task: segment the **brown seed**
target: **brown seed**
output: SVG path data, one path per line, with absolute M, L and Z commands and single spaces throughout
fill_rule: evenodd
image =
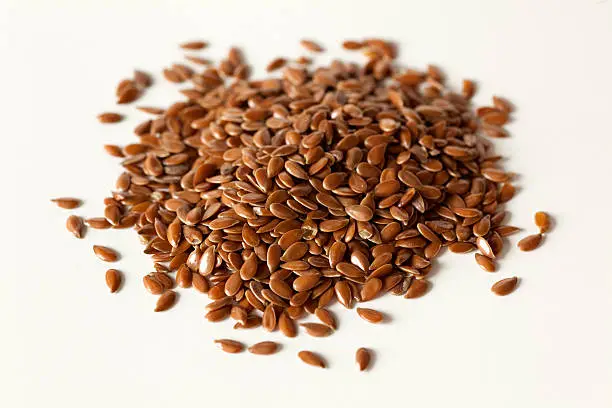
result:
M 371 323 L 379 323 L 383 321 L 384 319 L 384 315 L 380 312 L 376 310 L 367 308 L 357 308 L 356 310 L 359 316 L 363 319 Z
M 118 270 L 114 269 L 110 269 L 108 270 L 107 270 L 105 275 L 106 283 L 107 287 L 109 288 L 111 293 L 113 293 L 117 292 L 121 284 L 122 278 L 121 279 L 121 274 Z
M 266 68 L 266 72 L 271 72 L 281 68 L 286 64 L 286 59 L 281 57 L 277 58 L 276 58 L 269 63 Z
M 119 256 L 118 256 L 117 252 L 110 248 L 102 246 L 97 245 L 93 245 L 93 250 L 96 256 L 103 261 L 108 262 L 113 262 L 117 261 Z
M 70 215 L 67 219 L 66 223 L 66 227 L 68 231 L 72 233 L 76 238 L 81 238 L 83 237 L 82 232 L 83 232 L 84 224 L 82 218 L 78 216 L 74 215 Z
M 137 99 L 139 97 L 140 93 L 139 89 L 135 86 L 127 86 L 118 96 L 117 103 L 120 104 L 125 104 L 130 103 Z
M 322 357 L 310 351 L 301 351 L 298 353 L 298 357 L 305 363 L 313 366 L 322 368 L 326 368 L 326 364 Z
M 280 316 L 278 322 L 279 330 L 287 337 L 295 337 L 297 333 L 296 325 L 286 312 L 282 312 Z
M 99 114 L 97 117 L 100 123 L 108 124 L 111 123 L 116 123 L 122 120 L 123 119 L 123 115 L 116 113 L 108 112 L 104 112 L 106 113 Z
M 55 203 L 56 203 L 57 206 L 64 209 L 73 209 L 79 207 L 82 203 L 83 202 L 79 199 L 67 197 L 61 197 L 63 198 L 58 198 L 50 200 Z
M 536 212 L 534 218 L 535 223 L 538 228 L 540 229 L 540 233 L 542 234 L 548 232 L 549 232 L 551 224 L 549 215 L 547 213 L 543 212 Z
M 371 361 L 371 351 L 366 348 L 360 348 L 356 351 L 355 358 L 358 367 L 360 371 L 364 371 L 368 369 Z
M 300 45 L 309 51 L 317 53 L 322 52 L 324 51 L 322 47 L 313 41 L 305 39 L 304 39 L 300 41 Z
M 345 208 L 347 214 L 352 218 L 358 221 L 367 221 L 371 220 L 374 215 L 372 209 L 366 206 L 362 205 L 352 205 Z
M 503 279 L 497 282 L 491 287 L 491 291 L 497 295 L 502 296 L 508 295 L 514 291 L 518 283 L 518 278 L 516 277 L 509 278 Z
M 496 266 L 494 261 L 490 258 L 476 252 L 475 257 L 476 261 L 478 264 L 484 271 L 489 272 L 495 272 L 496 270 Z
M 318 308 L 315 310 L 315 314 L 320 321 L 332 329 L 335 330 L 337 329 L 337 325 L 336 320 L 332 313 L 328 310 L 323 308 Z
M 225 352 L 234 354 L 242 352 L 245 348 L 243 344 L 237 341 L 229 339 L 218 339 L 213 341 L 221 350 Z
M 301 326 L 305 328 L 308 334 L 314 337 L 325 337 L 329 336 L 332 332 L 331 328 L 325 324 L 313 323 L 302 323 Z
M 276 327 L 277 323 L 277 319 L 275 310 L 273 305 L 269 304 L 265 309 L 263 314 L 262 323 L 263 327 L 268 331 L 274 331 Z
M 134 70 L 134 81 L 137 86 L 141 88 L 146 88 L 150 86 L 151 86 L 152 82 L 151 76 L 147 73 L 143 71 L 138 70 Z
M 536 234 L 530 235 L 520 240 L 517 245 L 521 251 L 531 251 L 539 247 L 542 241 L 543 236 L 540 232 L 540 234 Z
M 200 50 L 206 47 L 207 43 L 203 41 L 190 41 L 188 42 L 183 43 L 179 46 L 183 49 L 188 50 Z
M 185 263 L 178 268 L 176 275 L 176 282 L 179 287 L 186 288 L 190 287 L 192 284 L 193 275 L 191 270 L 190 270 Z
M 170 290 L 163 293 L 158 299 L 154 311 L 159 312 L 165 311 L 171 308 L 174 304 L 176 300 L 176 292 Z
M 361 290 L 361 300 L 366 301 L 374 299 L 381 290 L 383 285 L 381 280 L 376 278 L 369 278 L 363 286 Z
M 277 352 L 279 347 L 278 343 L 271 341 L 263 341 L 265 342 L 260 342 L 253 345 L 248 348 L 248 351 L 253 354 L 262 355 L 269 355 L 273 354 Z
M 198 273 L 194 273 L 196 274 L 192 274 L 192 286 L 197 290 L 202 293 L 206 293 L 209 289 L 209 285 L 207 280 L 201 275 Z
M 428 281 L 424 280 L 413 280 L 404 297 L 407 298 L 417 298 L 422 296 L 429 290 L 429 285 Z
M 158 281 L 148 274 L 147 276 L 143 277 L 143 283 L 145 287 L 151 294 L 158 295 L 164 292 L 164 286 Z

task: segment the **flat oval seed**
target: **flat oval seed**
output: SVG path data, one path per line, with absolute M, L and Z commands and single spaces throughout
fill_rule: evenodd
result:
M 114 262 L 118 260 L 118 254 L 112 249 L 104 246 L 94 245 L 93 250 L 96 256 L 103 261 L 108 262 Z
M 364 371 L 369 368 L 369 367 L 371 360 L 371 353 L 368 349 L 364 348 L 360 348 L 356 351 L 355 360 L 360 371 Z
M 154 311 L 159 312 L 165 311 L 171 308 L 174 304 L 176 300 L 176 292 L 170 290 L 163 293 L 158 299 Z
M 82 218 L 78 216 L 74 215 L 70 215 L 67 219 L 66 222 L 66 226 L 67 230 L 73 234 L 76 238 L 81 238 L 83 237 L 82 233 L 84 225 Z
M 260 342 L 253 345 L 248 348 L 248 351 L 253 354 L 260 355 L 269 355 L 273 354 L 277 352 L 279 347 L 278 343 L 271 341 L 263 341 L 265 342 Z
M 308 334 L 314 337 L 326 337 L 330 335 L 332 331 L 330 327 L 326 325 L 318 323 L 304 323 L 300 325 L 305 328 Z
M 417 298 L 423 296 L 427 291 L 429 287 L 428 281 L 420 279 L 416 280 L 413 280 L 404 297 L 407 298 Z
M 298 353 L 298 357 L 305 363 L 316 367 L 325 368 L 326 364 L 322 357 L 310 351 L 301 351 Z
M 353 205 L 345 208 L 346 213 L 352 218 L 358 221 L 362 221 L 364 222 L 369 221 L 374 217 L 374 213 L 371 208 L 364 205 Z
M 518 281 L 518 277 L 513 277 L 509 278 L 503 279 L 497 282 L 492 286 L 491 291 L 497 295 L 504 296 L 509 294 L 514 291 L 517 285 Z
M 550 218 L 548 214 L 544 212 L 536 212 L 534 216 L 535 225 L 540 228 L 540 233 L 545 233 L 549 231 L 550 229 L 551 223 Z
M 244 345 L 237 341 L 229 339 L 218 339 L 213 341 L 221 350 L 228 353 L 234 354 L 242 352 L 244 349 Z
M 380 312 L 376 310 L 367 308 L 357 308 L 356 310 L 359 316 L 363 319 L 371 323 L 379 323 L 383 321 L 384 319 L 384 315 Z
M 535 235 L 530 235 L 520 240 L 517 245 L 520 250 L 523 251 L 531 251 L 535 249 L 541 244 L 543 236 L 542 234 L 533 234 Z
M 118 270 L 114 269 L 108 269 L 105 276 L 106 283 L 111 293 L 116 293 L 119 288 L 120 287 L 122 278 L 121 279 L 121 274 Z
M 476 261 L 478 264 L 484 271 L 489 272 L 494 272 L 496 271 L 496 267 L 495 262 L 491 259 L 481 254 L 477 253 L 476 252 L 475 257 Z

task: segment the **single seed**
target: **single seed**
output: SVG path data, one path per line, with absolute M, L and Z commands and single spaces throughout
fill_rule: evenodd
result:
M 159 312 L 165 311 L 171 308 L 174 304 L 176 300 L 176 292 L 170 290 L 163 293 L 158 299 L 154 311 Z
M 237 341 L 228 339 L 218 339 L 213 342 L 223 351 L 229 353 L 234 354 L 242 352 L 245 348 L 243 344 Z
M 300 325 L 306 329 L 306 332 L 310 335 L 314 337 L 325 337 L 329 336 L 332 332 L 331 328 L 325 324 L 313 323 L 304 323 Z
M 371 323 L 379 323 L 383 321 L 384 319 L 384 315 L 380 312 L 376 310 L 368 308 L 357 308 L 356 310 L 359 316 L 363 319 Z
M 476 261 L 478 264 L 484 271 L 489 272 L 495 272 L 496 270 L 496 266 L 493 260 L 481 254 L 477 253 L 476 252 L 475 257 Z
M 360 348 L 356 351 L 355 358 L 358 367 L 360 371 L 364 371 L 368 369 L 370 365 L 371 359 L 371 353 L 369 349 L 365 348 Z
M 547 213 L 543 212 L 536 212 L 534 218 L 534 220 L 536 225 L 539 229 L 541 234 L 548 232 L 549 232 L 551 224 L 549 215 Z
M 118 256 L 117 252 L 110 248 L 102 246 L 97 245 L 93 245 L 93 250 L 96 256 L 103 261 L 108 262 L 114 262 L 118 260 Z
M 121 274 L 118 270 L 114 269 L 110 269 L 106 271 L 105 278 L 107 287 L 109 288 L 111 293 L 113 293 L 117 292 L 121 284 L 122 278 L 121 279 Z
M 337 329 L 337 325 L 336 320 L 332 313 L 328 310 L 323 308 L 318 308 L 315 310 L 315 314 L 320 321 L 332 329 L 335 330 Z
M 207 43 L 203 41 L 191 41 L 183 43 L 179 46 L 183 49 L 188 50 L 199 50 L 205 48 L 207 45 Z
M 104 112 L 106 113 L 99 114 L 97 117 L 100 123 L 108 124 L 111 123 L 116 123 L 122 120 L 123 119 L 123 115 L 116 113 L 108 112 Z
M 503 279 L 497 282 L 491 287 L 491 291 L 495 294 L 501 296 L 506 296 L 514 291 L 518 283 L 518 278 L 516 277 L 509 278 Z
M 271 341 L 263 341 L 265 342 L 260 342 L 253 345 L 248 348 L 248 351 L 253 354 L 262 355 L 269 355 L 273 354 L 277 352 L 279 347 L 278 343 Z
M 301 351 L 298 353 L 298 357 L 305 363 L 313 366 L 322 368 L 326 368 L 326 364 L 322 357 L 317 354 L 310 351 Z
M 79 199 L 67 197 L 61 197 L 63 198 L 58 198 L 50 200 L 55 203 L 56 203 L 57 206 L 64 209 L 73 209 L 79 207 L 82 203 L 83 202 Z
M 72 233 L 76 238 L 81 238 L 83 237 L 82 232 L 83 232 L 84 224 L 82 218 L 78 216 L 74 215 L 70 215 L 67 219 L 66 223 L 66 227 L 68 231 Z
M 542 241 L 544 235 L 540 234 L 536 234 L 530 235 L 520 240 L 517 245 L 521 251 L 531 251 L 539 247 Z

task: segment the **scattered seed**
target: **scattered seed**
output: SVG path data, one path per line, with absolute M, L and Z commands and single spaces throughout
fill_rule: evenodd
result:
M 82 203 L 82 201 L 78 199 L 74 198 L 66 197 L 61 197 L 63 198 L 58 198 L 50 200 L 55 203 L 56 203 L 57 206 L 64 209 L 73 209 L 79 207 Z
M 356 362 L 360 371 L 364 371 L 368 369 L 371 361 L 371 351 L 366 348 L 360 348 L 356 351 L 355 358 Z
M 383 321 L 384 319 L 384 315 L 380 312 L 376 310 L 367 308 L 357 308 L 356 310 L 359 316 L 363 319 L 371 323 L 379 323 Z
M 550 217 L 546 212 L 536 212 L 534 218 L 535 223 L 538 228 L 540 229 L 540 233 L 542 234 L 548 232 L 549 232 L 551 224 Z
M 218 345 L 219 348 L 225 352 L 229 353 L 234 354 L 242 352 L 245 348 L 243 344 L 237 341 L 228 339 L 218 339 L 213 342 Z
M 93 250 L 96 256 L 103 261 L 108 262 L 114 262 L 118 260 L 118 256 L 117 252 L 110 248 L 104 246 L 94 245 Z
M 520 240 L 517 245 L 521 251 L 531 251 L 539 247 L 542 241 L 544 235 L 540 234 L 536 234 L 530 235 Z
M 497 282 L 492 286 L 491 291 L 497 295 L 501 296 L 505 296 L 513 292 L 517 286 L 518 280 L 517 276 L 509 278 L 503 279 Z
M 66 227 L 68 231 L 72 233 L 76 238 L 82 238 L 83 236 L 82 234 L 84 226 L 83 220 L 81 217 L 74 215 L 70 215 L 67 219 L 66 223 Z
M 174 304 L 176 300 L 176 292 L 169 290 L 161 295 L 158 299 L 154 311 L 159 312 L 165 311 L 171 308 Z
M 104 112 L 106 113 L 99 114 L 97 118 L 98 118 L 99 122 L 104 124 L 111 123 L 116 123 L 122 120 L 123 119 L 123 115 L 116 113 L 108 112 Z
M 106 278 L 106 284 L 110 290 L 111 294 L 117 292 L 121 284 L 122 279 L 121 274 L 118 270 L 114 269 L 110 269 L 106 271 L 105 280 Z
M 277 352 L 279 347 L 278 343 L 271 341 L 266 341 L 257 343 L 247 349 L 250 353 L 260 355 L 269 355 L 273 354 Z
M 323 52 L 324 50 L 322 47 L 313 41 L 305 39 L 304 39 L 300 41 L 301 46 L 303 47 L 309 51 L 317 53 Z
M 305 363 L 313 366 L 322 368 L 326 368 L 326 364 L 322 357 L 310 351 L 301 351 L 298 353 L 298 357 Z
M 300 325 L 305 328 L 308 334 L 314 337 L 326 337 L 330 335 L 332 331 L 330 327 L 324 324 L 314 323 L 304 323 Z
M 186 42 L 181 44 L 180 46 L 182 49 L 189 50 L 199 50 L 205 48 L 207 45 L 207 43 L 203 41 L 189 41 L 191 42 Z

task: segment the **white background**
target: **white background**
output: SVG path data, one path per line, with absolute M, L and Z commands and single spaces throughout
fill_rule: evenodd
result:
M 0 7 L 0 103 L 3 187 L 1 248 L 4 263 L 0 283 L 0 407 L 147 407 L 234 406 L 264 407 L 357 406 L 456 407 L 612 407 L 612 249 L 610 207 L 612 84 L 612 2 L 595 0 L 327 1 L 62 1 L 2 0 Z M 203 319 L 206 296 L 182 290 L 179 304 L 168 313 L 151 313 L 156 299 L 144 291 L 140 278 L 152 268 L 133 232 L 89 231 L 85 240 L 75 240 L 63 227 L 68 212 L 50 205 L 49 198 L 63 195 L 83 197 L 86 204 L 75 213 L 88 216 L 101 215 L 103 198 L 111 190 L 119 170 L 116 161 L 102 153 L 104 143 L 126 144 L 135 140 L 131 130 L 145 115 L 114 104 L 114 85 L 137 68 L 154 72 L 157 83 L 139 103 L 164 106 L 179 94 L 159 77 L 162 66 L 182 59 L 177 43 L 202 37 L 213 45 L 200 54 L 217 59 L 233 44 L 242 47 L 258 76 L 272 57 L 302 55 L 297 41 L 305 36 L 322 42 L 329 50 L 318 62 L 349 55 L 338 47 L 342 39 L 378 36 L 399 41 L 402 62 L 420 69 L 433 62 L 444 68 L 454 84 L 467 77 L 479 81 L 478 103 L 487 104 L 492 93 L 506 96 L 518 106 L 511 127 L 512 137 L 496 143 L 510 170 L 519 173 L 520 194 L 509 204 L 511 223 L 531 232 L 533 212 L 546 209 L 558 222 L 540 250 L 522 254 L 515 248 L 516 236 L 496 275 L 483 273 L 469 256 L 446 254 L 441 260 L 431 293 L 417 301 L 387 296 L 372 304 L 392 316 L 393 322 L 375 327 L 338 308 L 340 330 L 326 340 L 302 335 L 293 340 L 259 330 L 235 332 L 230 321 L 213 325 Z M 283 351 L 275 356 L 227 355 L 214 348 L 213 338 L 232 337 L 250 343 L 267 339 L 283 342 Z M 107 267 L 92 255 L 91 244 L 110 244 L 124 255 L 116 266 L 126 274 L 125 285 L 119 294 L 109 295 L 103 279 Z M 495 280 L 514 275 L 521 277 L 520 290 L 505 298 L 494 297 L 488 289 Z M 354 351 L 364 345 L 378 352 L 373 371 L 359 374 L 354 365 Z M 301 349 L 312 349 L 328 357 L 330 368 L 322 371 L 302 364 L 295 355 Z M 100 126 L 94 116 L 109 109 L 129 114 L 129 120 L 114 126 Z

